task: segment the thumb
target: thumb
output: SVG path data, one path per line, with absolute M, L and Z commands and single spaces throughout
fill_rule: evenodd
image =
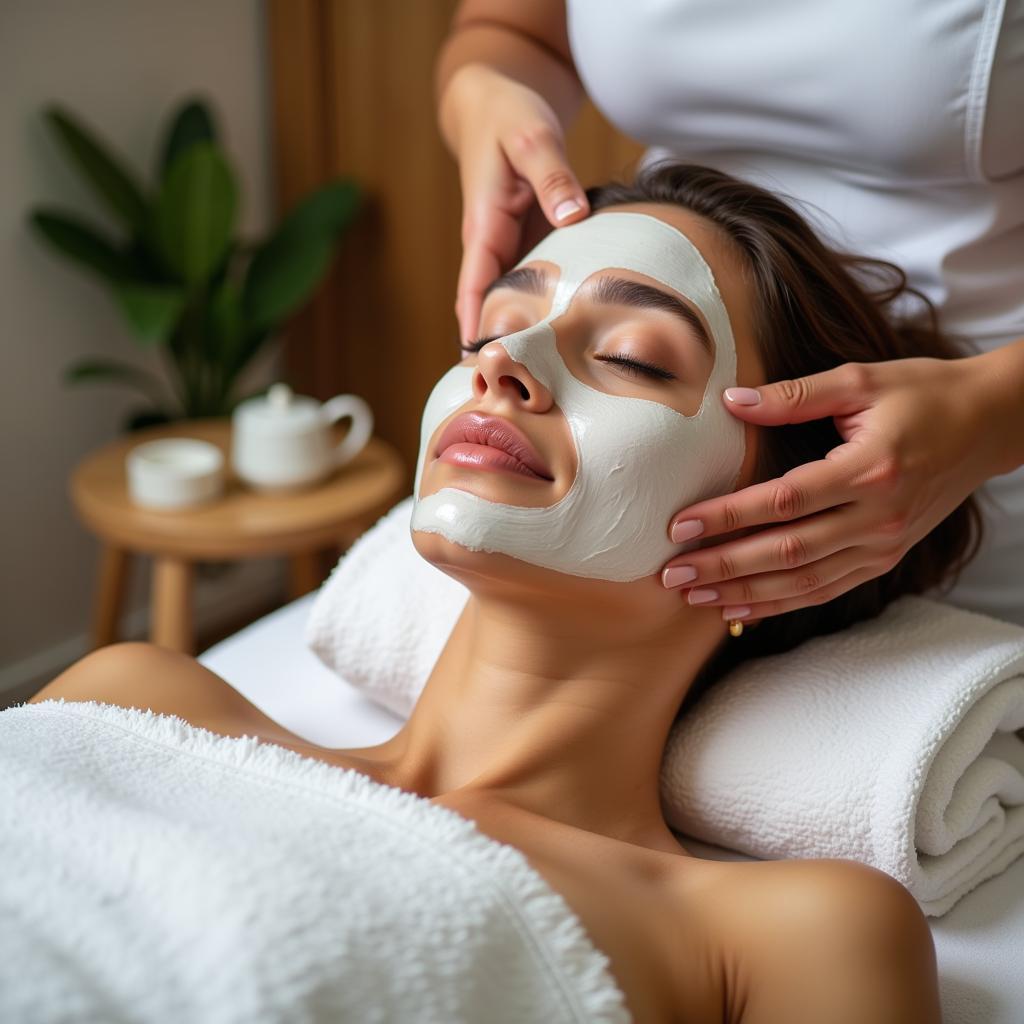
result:
M 803 422 L 853 413 L 863 410 L 870 402 L 860 364 L 847 363 L 822 372 L 799 378 L 776 381 L 756 388 L 736 387 L 724 389 L 722 401 L 732 413 L 745 421 L 765 425 L 777 425 Z
M 547 220 L 556 228 L 585 218 L 589 212 L 589 204 L 582 188 L 567 161 L 561 139 L 557 131 L 546 125 L 534 131 L 524 131 L 517 138 L 514 146 L 506 148 L 506 153 L 514 170 L 529 183 Z

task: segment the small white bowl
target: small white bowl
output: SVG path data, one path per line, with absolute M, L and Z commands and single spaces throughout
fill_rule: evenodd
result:
M 220 495 L 224 486 L 224 458 L 221 449 L 213 444 L 192 438 L 167 438 L 140 444 L 130 450 L 125 458 L 129 496 L 134 503 L 155 508 L 176 508 L 204 503 Z

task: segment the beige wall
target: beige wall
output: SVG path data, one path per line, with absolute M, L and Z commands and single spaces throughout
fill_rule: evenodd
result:
M 26 229 L 26 209 L 37 203 L 62 205 L 105 224 L 110 220 L 59 153 L 39 114 L 47 103 L 59 101 L 84 119 L 149 181 L 159 133 L 168 112 L 182 96 L 199 90 L 213 100 L 243 191 L 242 232 L 262 234 L 269 222 L 271 202 L 269 112 L 263 4 L 256 0 L 3 0 L 0 7 L 0 472 L 0 700 L 37 682 L 39 686 L 85 652 L 97 550 L 95 540 L 75 521 L 65 484 L 74 464 L 87 452 L 117 435 L 120 419 L 134 402 L 126 390 L 106 385 L 71 390 L 60 382 L 61 368 L 84 356 L 116 357 L 159 369 L 155 356 L 138 349 L 104 290 L 52 254 Z M 277 560 L 243 564 L 221 579 L 199 583 L 197 619 L 215 628 L 217 618 L 230 619 L 279 590 L 284 567 Z M 126 639 L 143 637 L 149 565 L 136 563 L 126 606 Z M 277 371 L 277 356 L 265 354 L 245 382 L 259 388 Z

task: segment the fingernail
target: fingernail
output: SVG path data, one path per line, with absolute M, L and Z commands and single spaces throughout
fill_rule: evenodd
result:
M 697 571 L 693 566 L 687 565 L 666 568 L 663 573 L 663 584 L 667 589 L 694 580 L 698 575 Z
M 714 589 L 706 589 L 698 588 L 690 591 L 688 598 L 690 604 L 699 604 L 717 600 L 719 597 L 719 592 Z
M 760 393 L 755 389 L 744 387 L 726 388 L 724 394 L 727 400 L 739 405 L 755 405 L 760 403 L 761 399 Z
M 691 539 L 701 534 L 704 530 L 704 523 L 700 520 L 686 520 L 674 523 L 670 533 L 672 541 L 678 543 Z
M 582 206 L 575 200 L 569 199 L 561 202 L 554 210 L 555 219 L 560 221 L 572 215 L 580 210 Z
M 735 607 L 727 607 L 723 608 L 723 620 L 745 618 L 751 614 L 751 608 L 748 606 L 737 606 Z

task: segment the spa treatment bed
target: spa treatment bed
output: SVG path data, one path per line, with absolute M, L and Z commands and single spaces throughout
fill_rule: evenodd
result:
M 270 717 L 310 742 L 332 747 L 360 747 L 382 742 L 398 731 L 402 719 L 369 700 L 327 668 L 305 644 L 303 634 L 317 595 L 313 592 L 281 608 L 204 652 L 198 660 L 224 679 Z M 1024 1019 L 1024 858 L 1018 858 L 1011 866 L 962 897 L 953 908 L 942 916 L 929 918 L 937 953 L 945 1024 L 1020 1024 Z M 716 859 L 748 859 L 737 853 L 710 846 L 688 837 L 683 841 L 696 855 Z

